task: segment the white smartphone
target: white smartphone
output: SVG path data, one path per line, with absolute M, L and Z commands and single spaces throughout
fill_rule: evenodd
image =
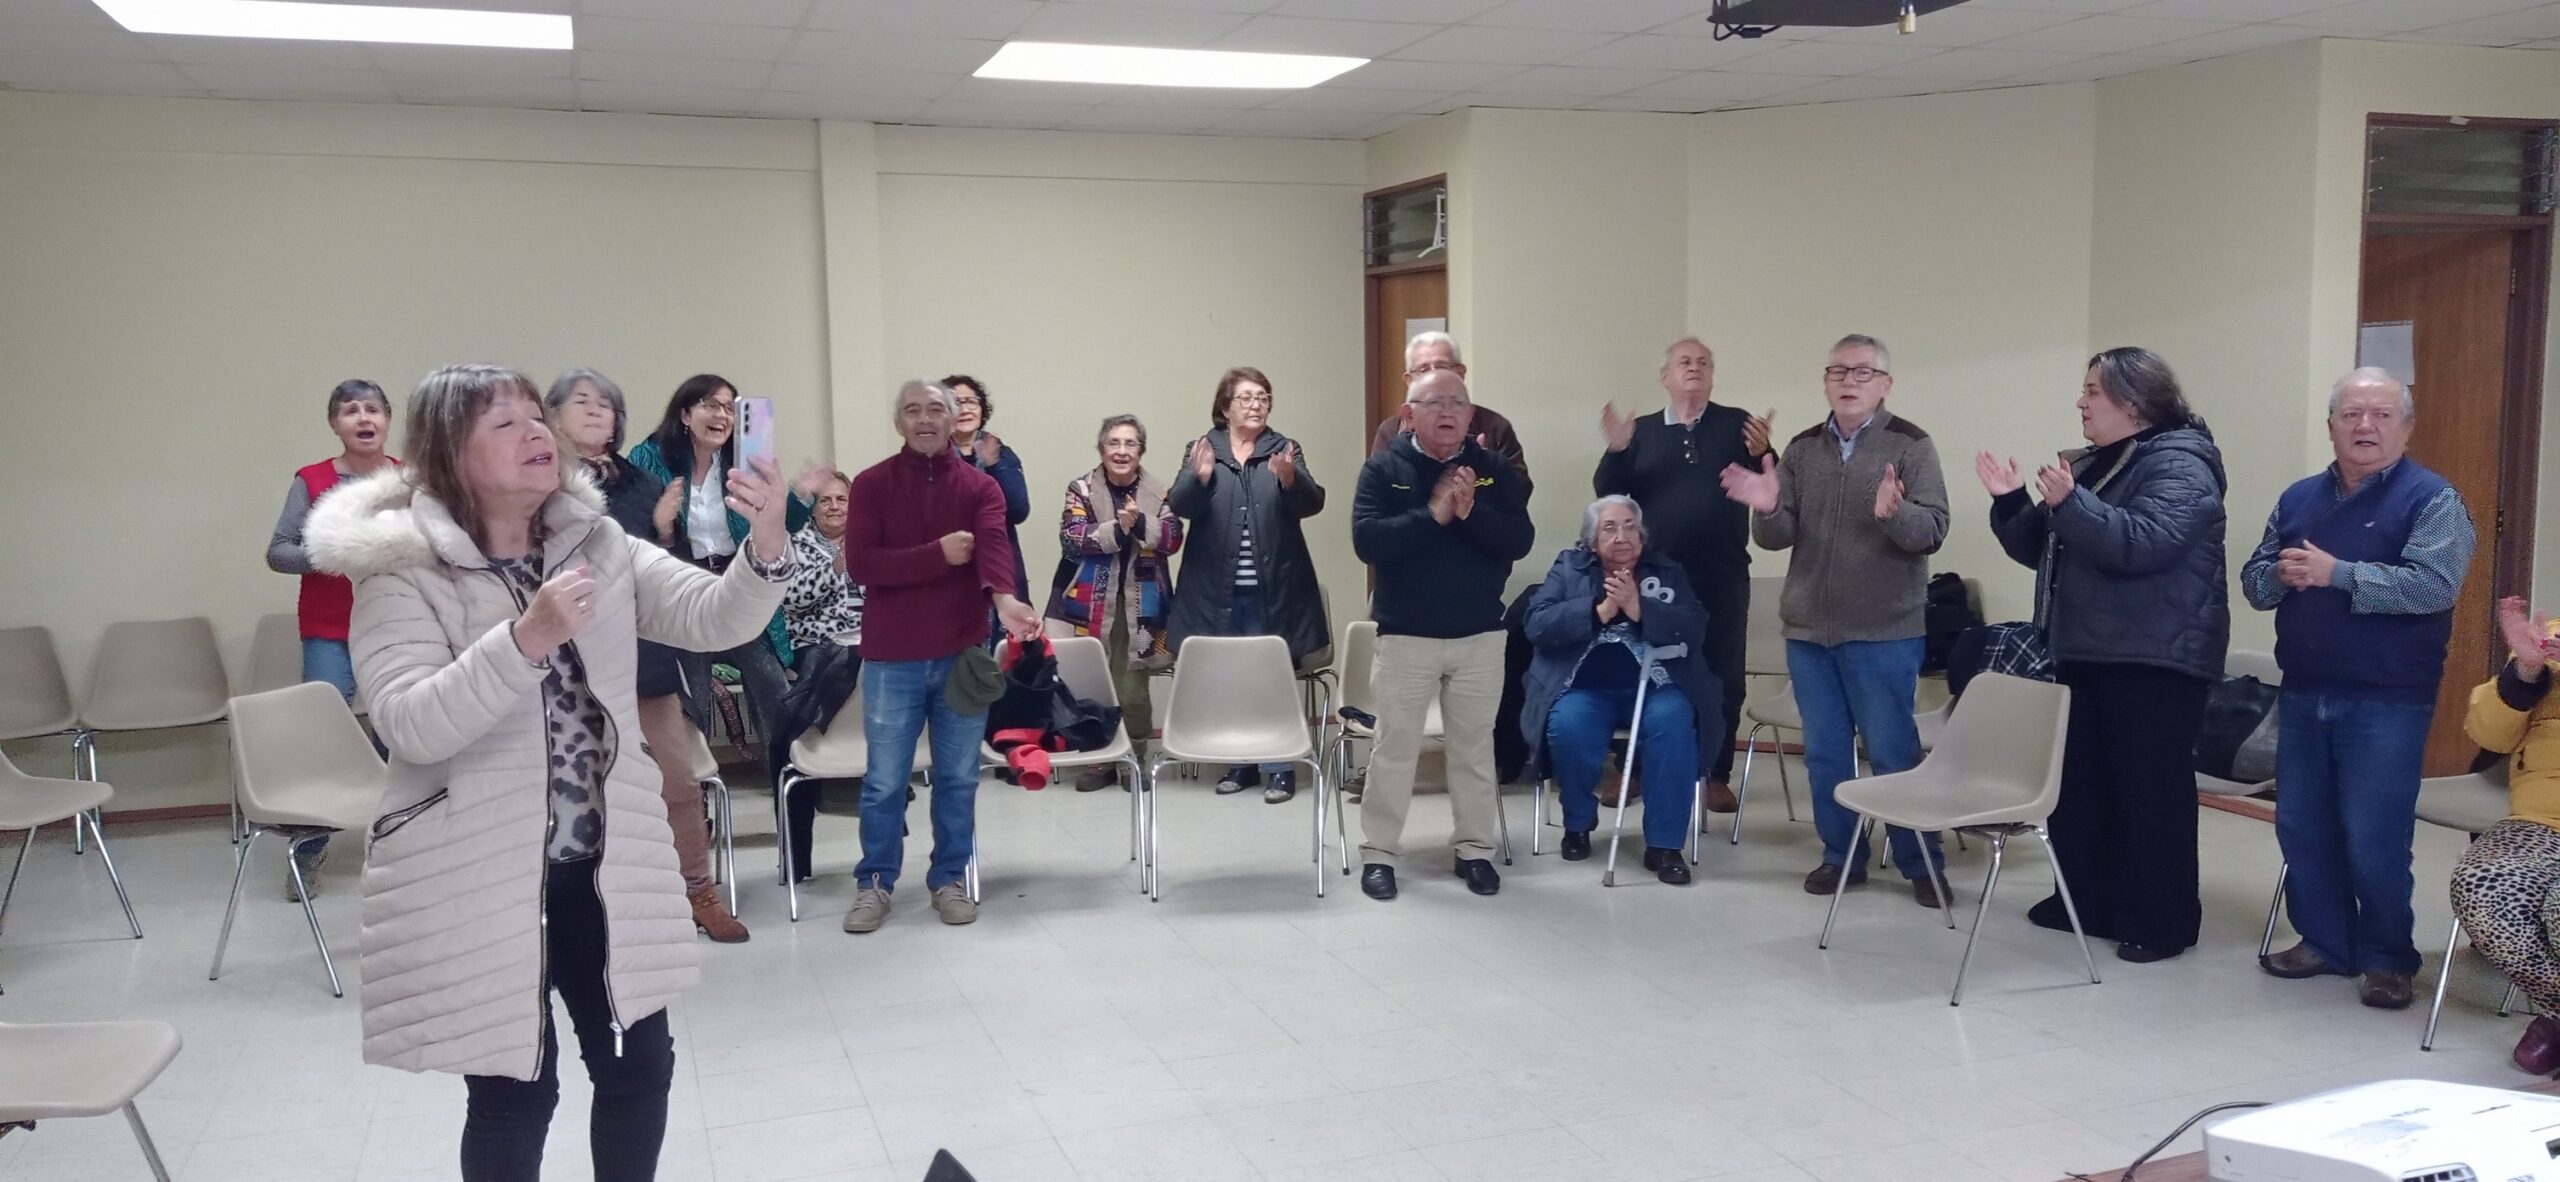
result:
M 751 465 L 752 461 L 760 458 L 770 462 L 775 460 L 774 410 L 770 399 L 758 397 L 739 399 L 739 457 L 741 465 Z

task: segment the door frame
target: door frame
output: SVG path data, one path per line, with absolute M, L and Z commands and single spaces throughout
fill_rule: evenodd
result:
M 2510 504 L 2530 515 L 2538 502 L 2543 386 L 2551 297 L 2554 215 L 2367 213 L 2360 215 L 2357 330 L 2361 331 L 2365 244 L 2377 227 L 2448 230 L 2514 230 L 2508 334 L 2509 347 L 2500 418 L 2500 502 L 2488 527 L 2492 544 L 2491 628 L 2495 627 L 2494 602 L 2503 594 L 2525 594 L 2532 586 L 2535 523 L 2527 519 L 2508 529 L 2505 520 Z M 2560 123 L 2553 120 L 2374 113 L 2367 115 L 2367 130 L 2382 126 L 2556 129 Z M 2371 159 L 2368 153 L 2364 172 L 2367 189 L 2371 187 Z
M 1448 271 L 1445 252 L 1442 257 L 1364 267 L 1364 385 L 1362 446 L 1364 453 L 1381 420 L 1377 410 L 1380 396 L 1380 279 L 1408 274 Z M 1440 173 L 1365 192 L 1362 201 L 1363 216 L 1377 201 L 1411 192 L 1447 184 L 1447 174 Z M 1367 246 L 1364 227 L 1364 264 Z

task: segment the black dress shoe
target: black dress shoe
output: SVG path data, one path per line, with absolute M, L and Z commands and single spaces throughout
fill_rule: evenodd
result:
M 1672 885 L 1689 885 L 1692 881 L 1692 873 L 1681 849 L 1649 848 L 1644 852 L 1643 861 L 1644 868 L 1655 873 L 1661 882 Z
M 1567 861 L 1579 861 L 1587 859 L 1591 853 L 1591 840 L 1589 831 L 1568 831 L 1564 834 L 1559 850 L 1560 857 Z
M 2184 949 L 2125 941 L 2118 944 L 2117 953 L 2118 959 L 2132 963 L 2151 963 L 2180 956 Z
M 1382 901 L 1395 899 L 1398 893 L 1394 868 L 1387 864 L 1369 863 L 1364 865 L 1361 876 L 1361 890 L 1370 898 Z
M 1488 859 L 1457 859 L 1454 866 L 1455 874 L 1466 881 L 1470 890 L 1479 896 L 1491 896 L 1497 894 L 1500 888 L 1500 876 Z

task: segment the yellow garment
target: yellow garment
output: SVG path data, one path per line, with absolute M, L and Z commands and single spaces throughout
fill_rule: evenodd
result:
M 2473 689 L 2465 724 L 2468 735 L 2484 749 L 2509 756 L 2510 816 L 2560 829 L 2560 686 L 2548 691 L 2530 712 L 2514 710 L 2501 699 L 2495 678 Z M 2560 669 L 2545 668 L 2544 679 L 2560 676 Z

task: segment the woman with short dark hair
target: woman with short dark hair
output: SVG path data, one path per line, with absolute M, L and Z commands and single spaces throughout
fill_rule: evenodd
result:
M 1019 456 L 989 429 L 994 411 L 992 396 L 980 380 L 967 374 L 953 374 L 940 383 L 951 392 L 957 410 L 952 433 L 954 453 L 995 480 L 1004 495 L 1008 538 L 1013 544 L 1018 589 L 1026 601 L 1034 599 L 1018 528 L 1030 516 L 1031 502 L 1024 470 Z
M 2196 941 L 2200 925 L 2193 748 L 2210 684 L 2221 675 L 2230 630 L 2224 549 L 2226 480 L 2219 451 L 2203 420 L 2190 409 L 2167 362 L 2148 349 L 2118 347 L 2091 358 L 2077 405 L 2088 446 L 2035 473 L 2032 490 L 2017 461 L 1977 455 L 1977 473 L 1993 499 L 1990 522 L 2006 553 L 2036 571 L 2036 614 L 2071 700 L 2060 800 L 2050 822 L 2052 852 L 2070 876 L 2086 933 L 2119 941 L 2118 957 L 2138 964 L 2176 956 Z M 2059 893 L 2033 907 L 2030 920 L 2053 930 L 2072 930 Z

